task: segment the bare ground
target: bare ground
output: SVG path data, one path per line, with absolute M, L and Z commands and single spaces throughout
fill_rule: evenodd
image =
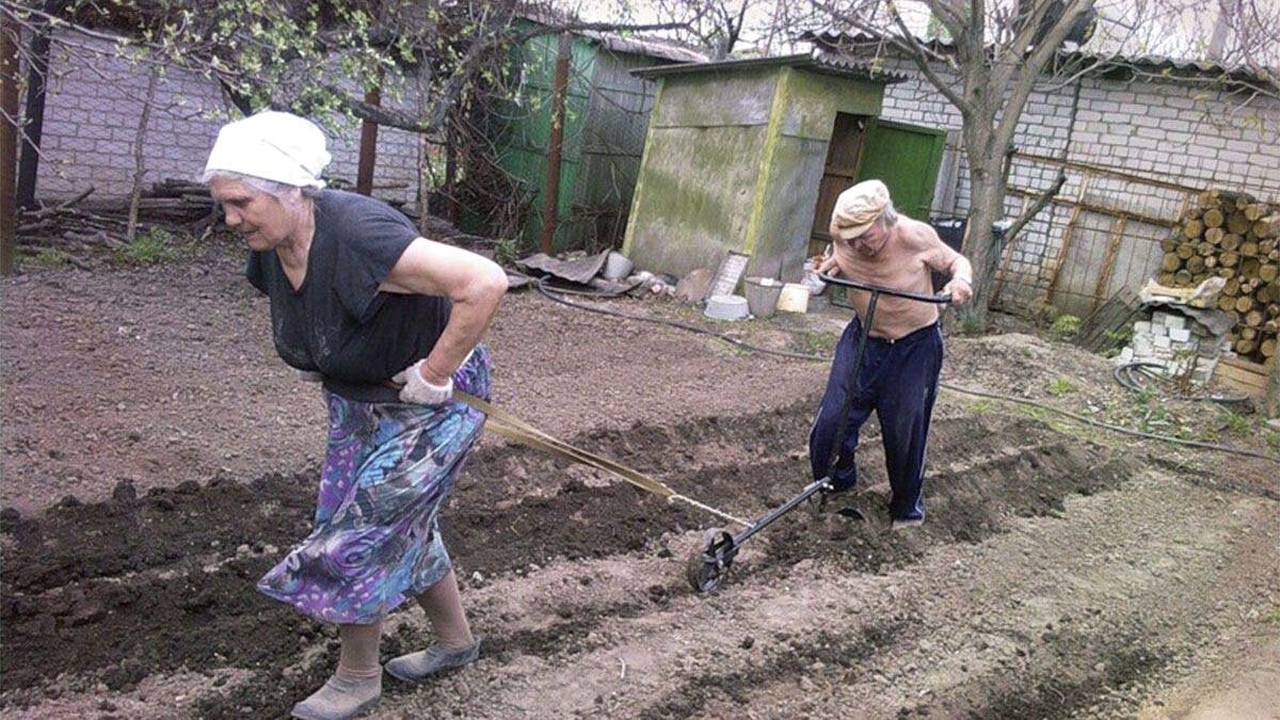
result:
M 604 475 L 487 436 L 469 463 L 444 521 L 474 626 L 486 641 L 479 663 L 419 688 L 388 683 L 381 707 L 370 717 L 583 718 L 1276 718 L 1280 716 L 1280 481 L 1275 431 L 1206 403 L 1137 398 L 1114 383 L 1105 360 L 1026 332 L 974 337 L 951 336 L 930 453 L 929 522 L 915 533 L 889 533 L 883 513 L 887 490 L 874 429 L 860 457 L 864 486 L 850 499 L 869 519 L 858 523 L 804 504 L 743 545 L 722 591 L 698 596 L 684 580 L 685 561 L 701 547 L 704 529 L 726 523 L 685 503 L 669 504 Z M 296 381 L 271 349 L 265 305 L 240 278 L 237 255 L 215 246 L 194 259 L 153 269 L 37 270 L 4 282 L 2 553 L 0 708 L 6 718 L 183 718 L 280 717 L 333 669 L 334 634 L 255 593 L 253 583 L 308 527 L 325 421 L 315 387 Z M 526 291 L 509 297 L 492 332 L 498 404 L 553 435 L 651 474 L 680 492 L 741 518 L 760 517 L 806 485 L 805 437 L 826 373 L 826 363 L 755 353 L 672 327 L 576 310 Z M 628 299 L 588 303 L 612 311 L 703 324 L 752 344 L 803 353 L 826 352 L 844 320 L 841 309 L 715 327 L 663 299 Z M 1044 408 L 1271 456 L 1266 459 L 1145 439 L 1086 424 Z M 387 656 L 430 640 L 417 612 L 393 614 Z M 961 389 L 1019 398 L 1040 406 L 980 398 Z

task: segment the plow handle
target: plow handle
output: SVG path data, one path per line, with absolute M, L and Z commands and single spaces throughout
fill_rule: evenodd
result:
M 950 303 L 953 297 L 948 293 L 929 295 L 908 292 L 869 284 L 825 274 L 819 274 L 819 278 L 824 282 L 871 292 L 874 298 L 881 294 L 929 303 L 942 304 Z

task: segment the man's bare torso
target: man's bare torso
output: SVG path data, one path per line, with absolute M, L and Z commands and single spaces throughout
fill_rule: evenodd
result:
M 927 224 L 900 215 L 897 223 L 888 230 L 882 246 L 877 249 L 866 248 L 856 239 L 852 241 L 837 240 L 834 244 L 836 261 L 842 277 L 871 285 L 923 295 L 933 295 L 931 270 L 947 271 L 958 254 L 940 240 L 934 230 Z M 898 339 L 916 330 L 935 323 L 939 317 L 939 306 L 935 304 L 882 295 L 878 298 L 871 331 L 873 337 Z M 849 288 L 848 299 L 860 318 L 866 318 L 871 293 Z

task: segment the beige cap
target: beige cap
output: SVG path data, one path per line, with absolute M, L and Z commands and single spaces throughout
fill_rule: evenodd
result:
M 319 127 L 304 118 L 284 112 L 265 111 L 222 126 L 209 156 L 204 173 L 206 180 L 212 172 L 226 171 L 273 181 L 297 187 L 323 188 L 326 183 L 318 178 L 332 158 L 326 149 L 326 137 Z
M 878 180 L 868 180 L 854 185 L 841 193 L 836 202 L 832 217 L 832 223 L 837 237 L 846 240 L 851 240 L 863 234 L 879 217 L 890 200 L 889 192 L 884 183 Z

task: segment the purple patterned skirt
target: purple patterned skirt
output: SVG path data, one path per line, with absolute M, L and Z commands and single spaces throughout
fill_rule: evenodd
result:
M 399 403 L 367 403 L 348 400 L 326 392 L 329 414 L 328 452 L 321 474 L 314 528 L 309 536 L 261 579 L 257 589 L 317 620 L 340 624 L 370 624 L 382 619 L 405 600 L 427 590 L 447 574 L 452 564 L 440 536 L 437 517 L 440 507 L 450 493 L 467 454 L 479 436 L 486 416 L 455 400 L 438 407 Z M 487 349 L 480 345 L 453 377 L 456 388 L 487 400 L 490 390 L 490 361 Z

